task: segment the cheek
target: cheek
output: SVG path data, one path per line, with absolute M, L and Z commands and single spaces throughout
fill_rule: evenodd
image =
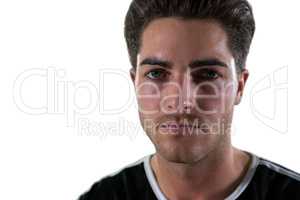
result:
M 201 114 L 214 114 L 218 115 L 220 114 L 224 114 L 231 110 L 232 106 L 234 105 L 235 93 L 235 86 L 224 81 L 218 81 L 220 82 L 215 82 L 212 84 L 203 85 L 201 88 L 198 88 L 197 93 L 197 111 Z
M 222 98 L 221 102 L 223 107 L 222 114 L 226 114 L 225 115 L 229 114 L 233 111 L 234 103 L 236 96 L 236 87 L 233 82 L 225 84 L 222 90 Z
M 152 84 L 144 83 L 140 85 L 136 91 L 137 98 L 137 102 L 139 107 L 139 112 L 144 116 L 146 116 L 151 117 L 149 116 L 154 115 L 159 111 L 160 99 L 160 92 L 158 87 Z

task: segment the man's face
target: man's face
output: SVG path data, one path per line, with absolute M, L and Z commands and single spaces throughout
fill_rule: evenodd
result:
M 135 86 L 139 108 L 139 115 L 143 128 L 155 146 L 157 153 L 161 156 L 170 161 L 182 163 L 191 163 L 196 162 L 212 151 L 230 144 L 229 130 L 232 118 L 234 105 L 240 101 L 244 84 L 248 75 L 246 70 L 239 77 L 236 73 L 236 68 L 233 57 L 227 45 L 227 34 L 215 20 L 182 20 L 178 18 L 161 18 L 153 21 L 146 27 L 141 37 L 141 45 L 137 60 L 136 70 L 131 69 L 131 75 Z

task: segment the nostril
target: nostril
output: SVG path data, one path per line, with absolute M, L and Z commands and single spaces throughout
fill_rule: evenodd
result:
M 168 105 L 167 107 L 168 109 L 172 109 L 173 108 L 172 105 Z

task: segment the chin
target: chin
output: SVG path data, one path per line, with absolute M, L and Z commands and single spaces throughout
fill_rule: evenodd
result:
M 159 156 L 170 162 L 179 163 L 191 164 L 199 162 L 201 160 L 207 156 L 207 155 L 213 148 L 211 145 L 198 143 L 199 144 L 180 143 L 176 143 L 168 141 L 169 142 L 159 143 L 155 145 L 157 153 L 159 154 Z

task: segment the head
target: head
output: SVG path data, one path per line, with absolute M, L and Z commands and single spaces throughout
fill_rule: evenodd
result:
M 132 66 L 130 72 L 136 91 L 141 123 L 145 131 L 155 146 L 157 153 L 161 156 L 170 161 L 182 163 L 193 163 L 199 161 L 212 151 L 222 151 L 231 146 L 230 137 L 230 131 L 234 107 L 240 103 L 244 89 L 249 73 L 246 67 L 246 61 L 255 28 L 251 7 L 246 0 L 133 0 L 129 8 L 125 22 L 125 35 L 130 59 Z

